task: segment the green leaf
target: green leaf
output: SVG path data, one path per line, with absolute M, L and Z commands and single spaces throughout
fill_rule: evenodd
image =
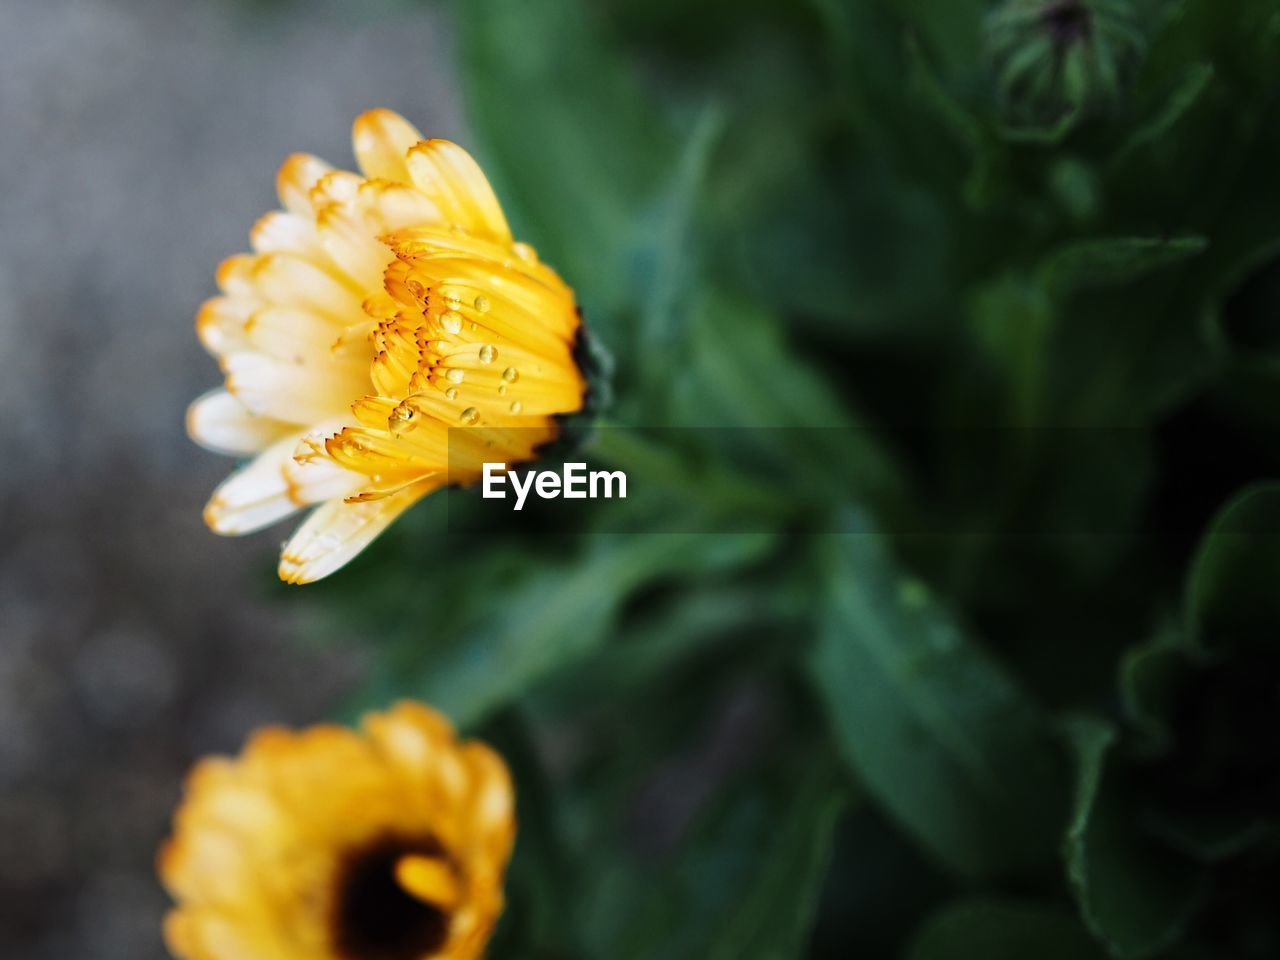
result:
M 1219 512 L 1202 541 L 1190 569 L 1187 592 L 1187 620 L 1193 637 L 1203 644 L 1218 647 L 1233 643 L 1272 642 L 1280 619 L 1280 590 L 1275 589 L 1280 576 L 1280 484 L 1268 483 L 1245 490 Z
M 1214 67 L 1208 63 L 1198 63 L 1188 67 L 1160 109 L 1146 122 L 1141 125 L 1117 150 L 1111 162 L 1118 165 L 1128 160 L 1131 154 L 1144 147 L 1157 145 L 1200 99 L 1207 89 L 1214 76 Z
M 686 664 L 711 655 L 730 657 L 741 651 L 743 638 L 757 634 L 784 634 L 802 628 L 806 596 L 795 585 L 770 579 L 767 583 L 741 579 L 728 586 L 699 585 L 697 589 L 680 592 L 664 603 L 654 603 L 622 625 L 615 641 L 601 647 L 548 692 L 560 706 L 596 696 L 599 690 L 608 689 L 623 697 L 647 685 L 661 685 Z
M 412 692 L 450 715 L 459 725 L 471 725 L 552 674 L 585 656 L 607 640 L 621 605 L 635 589 L 656 578 L 669 578 L 731 568 L 757 557 L 771 541 L 766 535 L 669 534 L 590 537 L 585 554 L 569 564 L 542 565 L 523 581 L 505 588 L 487 616 L 451 642 L 429 645 L 414 668 L 421 679 Z
M 906 955 L 906 960 L 1063 960 L 1105 960 L 1107 955 L 1092 938 L 1077 918 L 1058 909 L 1030 902 L 977 898 L 950 905 L 930 918 L 914 939 Z
M 864 533 L 830 538 L 822 587 L 821 626 L 808 671 L 828 713 L 845 761 L 880 805 L 943 864 L 966 877 L 1013 873 L 1051 861 L 1064 814 L 1064 783 L 1055 746 L 1037 706 L 999 664 L 983 653 L 919 583 L 897 572 L 876 534 Z
M 565 957 L 572 954 L 576 930 L 565 921 L 566 911 L 560 894 L 573 883 L 573 869 L 555 816 L 553 787 L 540 759 L 526 718 L 514 709 L 500 713 L 484 731 L 487 742 L 500 752 L 510 769 L 516 786 L 518 833 L 505 884 L 507 904 L 486 955 L 495 958 Z
M 1159 750 L 1166 746 L 1170 733 L 1167 722 L 1168 713 L 1179 690 L 1192 666 L 1191 651 L 1182 633 L 1171 628 L 1159 633 L 1151 640 L 1126 652 L 1120 664 L 1120 688 L 1121 700 L 1128 720 L 1146 737 L 1148 749 Z
M 643 402 L 646 410 L 658 409 L 668 391 L 673 371 L 688 354 L 687 335 L 690 296 L 699 264 L 700 249 L 697 241 L 696 216 L 701 189 L 724 124 L 723 114 L 712 106 L 704 109 L 687 141 L 678 162 L 647 221 L 637 256 L 637 288 L 644 291 L 643 306 L 634 347 L 639 356 L 663 356 L 674 363 L 641 365 Z
M 945 70 L 952 73 L 972 70 L 972 65 L 981 59 L 981 27 L 988 5 L 982 0 L 894 0 L 889 5 L 908 21 L 912 30 L 919 33 L 930 53 L 940 60 Z
M 1094 239 L 1074 242 L 1056 250 L 1041 267 L 1041 280 L 1052 295 L 1062 296 L 1084 289 L 1130 283 L 1151 273 L 1177 264 L 1204 251 L 1209 242 L 1199 235 L 1169 238 L 1130 237 Z
M 835 826 L 849 796 L 830 757 L 819 749 L 797 750 L 797 761 L 771 773 L 761 769 L 747 779 L 727 784 L 717 804 L 705 815 L 668 864 L 648 867 L 622 856 L 615 859 L 607 877 L 591 892 L 587 912 L 594 930 L 591 955 L 631 960 L 732 960 L 747 956 L 764 960 L 788 960 L 803 954 L 829 860 Z
M 1011 424 L 1020 427 L 1035 427 L 1040 416 L 1045 375 L 1047 341 L 1056 319 L 1053 305 L 1041 286 L 1027 282 L 1019 276 L 1010 274 L 977 290 L 970 312 L 971 319 L 982 347 L 1006 380 Z
M 818 503 L 836 502 L 852 494 L 880 503 L 896 501 L 903 487 L 895 466 L 868 427 L 837 398 L 828 383 L 793 351 L 776 316 L 746 302 L 708 290 L 696 305 L 693 334 L 694 361 L 679 385 L 678 426 L 733 429 L 718 431 L 718 439 L 749 450 L 758 463 L 768 464 L 771 478 L 788 477 L 787 488 L 794 499 Z M 708 429 L 707 440 L 717 440 Z
M 956 140 L 963 144 L 971 159 L 971 170 L 966 188 L 967 197 L 982 207 L 992 194 L 995 169 L 1002 158 L 995 136 L 986 124 L 946 88 L 926 58 L 915 35 L 909 35 L 907 42 L 907 59 L 912 71 L 912 80 L 924 105 L 930 108 L 946 126 Z
M 1043 124 L 1011 125 L 1002 127 L 1000 132 L 1003 138 L 1012 143 L 1027 144 L 1050 147 L 1059 145 L 1077 126 L 1083 117 L 1083 111 L 1078 105 L 1069 108 L 1060 116 L 1051 122 Z
M 793 799 L 779 817 L 777 827 L 757 867 L 713 941 L 709 956 L 713 960 L 735 960 L 748 956 L 762 960 L 788 960 L 803 954 L 832 850 L 835 828 L 848 796 L 838 785 L 829 764 L 817 764 L 796 786 Z
M 1120 958 L 1152 957 L 1178 942 L 1202 897 L 1206 877 L 1198 867 L 1144 835 L 1142 824 L 1129 803 L 1130 796 L 1108 771 L 1109 752 L 1116 736 L 1111 725 L 1090 719 L 1071 722 L 1067 732 L 1077 756 L 1076 796 L 1064 847 L 1068 880 L 1087 926 Z

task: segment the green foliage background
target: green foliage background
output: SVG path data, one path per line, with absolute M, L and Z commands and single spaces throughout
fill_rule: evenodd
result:
M 714 435 L 599 431 L 590 455 L 630 471 L 632 498 L 582 511 L 582 530 L 449 532 L 443 498 L 429 498 L 352 569 L 310 593 L 331 611 L 334 633 L 374 644 L 378 670 L 367 703 L 420 696 L 503 749 L 517 775 L 521 832 L 494 956 L 536 958 L 1205 958 L 1280 956 L 1278 690 L 1280 444 L 1280 9 L 1265 0 L 1015 0 L 995 8 L 977 0 L 466 0 L 453 6 L 474 145 L 517 230 L 577 288 L 589 326 L 615 358 L 608 424 L 740 428 Z M 620 534 L 619 521 L 712 529 L 744 502 L 770 520 L 751 533 Z

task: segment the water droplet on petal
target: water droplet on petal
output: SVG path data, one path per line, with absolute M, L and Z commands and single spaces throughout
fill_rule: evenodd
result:
M 514 367 L 507 367 L 502 374 L 502 379 L 508 383 L 515 383 L 519 378 L 519 371 Z
M 450 368 L 445 375 L 447 380 L 452 383 L 461 383 L 464 381 L 465 375 L 463 370 L 458 368 Z
M 456 310 L 461 306 L 462 302 L 461 297 L 458 291 L 454 289 L 446 289 L 441 291 L 444 298 L 449 309 Z
M 456 399 L 458 395 L 458 389 L 455 387 L 449 387 L 445 392 L 446 398 L 451 401 Z
M 513 244 L 512 249 L 516 256 L 525 261 L 532 263 L 537 261 L 537 254 L 533 247 L 521 242 Z
M 497 355 L 497 349 L 491 344 L 484 344 L 479 351 L 479 358 L 482 363 L 488 364 L 493 362 Z
M 410 279 L 405 284 L 407 289 L 416 297 L 421 298 L 426 292 L 426 288 L 418 280 Z
M 506 396 L 508 392 L 508 387 L 506 383 L 501 383 L 498 388 L 498 392 L 499 396 Z
M 510 412 L 513 414 L 519 414 L 522 410 L 522 405 L 521 401 L 517 400 L 510 403 Z
M 461 332 L 462 326 L 462 316 L 458 313 L 451 310 L 441 315 L 440 322 L 444 330 L 451 334 L 457 334 Z
M 468 407 L 462 411 L 460 418 L 463 423 L 469 425 L 475 424 L 480 419 L 479 411 L 474 407 Z
M 474 300 L 474 305 L 476 310 L 482 313 L 484 313 L 488 311 L 490 307 L 490 301 L 485 295 L 477 295 Z
M 415 411 L 411 408 L 402 404 L 393 409 L 388 420 L 388 427 L 393 435 L 398 436 L 411 430 L 416 426 L 415 417 Z

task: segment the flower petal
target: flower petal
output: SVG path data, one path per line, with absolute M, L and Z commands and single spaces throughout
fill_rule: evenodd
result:
M 337 373 L 337 367 L 364 370 L 369 363 L 367 339 L 343 338 L 327 320 L 309 311 L 293 307 L 269 306 L 254 311 L 245 324 L 244 331 L 248 345 L 254 350 L 284 362 L 322 367 Z
M 277 174 L 277 193 L 282 204 L 289 212 L 305 217 L 310 217 L 313 212 L 310 196 L 312 189 L 320 179 L 333 169 L 328 163 L 310 154 L 296 153 L 287 158 Z
M 284 549 L 279 566 L 279 577 L 286 582 L 296 584 L 312 582 L 331 574 L 351 560 L 392 523 L 401 513 L 438 484 L 428 481 L 407 488 L 385 498 L 353 503 L 330 501 L 317 508 L 292 537 Z
M 465 150 L 450 141 L 434 139 L 416 144 L 408 152 L 406 160 L 410 175 L 415 185 L 435 203 L 446 221 L 464 230 L 509 243 L 511 235 L 505 216 L 491 187 L 477 163 Z
M 271 211 L 259 219 L 250 232 L 251 245 L 257 253 L 281 252 L 294 253 L 324 263 L 325 254 L 316 231 L 313 217 L 278 211 Z
M 197 443 L 209 450 L 232 455 L 244 455 L 256 453 L 296 431 L 296 427 L 271 418 L 257 415 L 251 412 L 238 400 L 224 389 L 219 388 L 208 392 L 192 403 L 188 409 L 186 425 L 189 436 Z
M 353 127 L 353 148 L 360 168 L 367 177 L 409 182 L 409 175 L 405 160 L 406 153 L 415 144 L 425 139 L 415 127 L 398 114 L 386 109 L 374 109 L 357 117 Z
M 354 494 L 367 479 L 361 475 L 344 469 L 322 454 L 324 439 L 342 430 L 348 419 L 330 419 L 302 432 L 296 430 L 261 452 L 254 460 L 231 475 L 218 487 L 205 510 L 205 522 L 216 532 L 227 535 L 241 535 L 263 528 L 304 506 Z
M 255 351 L 240 351 L 223 358 L 226 388 L 252 412 L 301 425 L 344 416 L 349 408 L 349 398 L 367 393 L 369 381 L 367 372 L 338 363 L 321 365 L 286 361 Z
M 258 296 L 269 303 L 301 307 L 328 318 L 342 327 L 363 319 L 362 298 L 339 276 L 327 269 L 295 254 L 273 253 L 258 256 L 253 266 L 252 279 Z
M 312 504 L 351 496 L 368 482 L 364 475 L 345 469 L 325 455 L 323 441 L 329 430 L 316 430 L 307 435 L 295 449 L 294 458 L 283 465 L 283 473 L 290 497 L 298 504 Z
M 251 533 L 277 522 L 297 510 L 300 506 L 291 496 L 284 472 L 284 465 L 290 461 L 302 435 L 296 433 L 267 448 L 249 463 L 232 474 L 218 486 L 204 511 L 205 523 L 216 533 L 235 536 Z
M 216 356 L 246 348 L 245 326 L 250 316 L 259 305 L 256 300 L 225 296 L 208 299 L 199 309 L 196 320 L 197 335 L 207 351 Z

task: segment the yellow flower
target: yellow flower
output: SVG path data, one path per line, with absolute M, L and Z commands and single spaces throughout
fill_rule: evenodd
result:
M 321 503 L 285 546 L 279 572 L 284 581 L 301 583 L 322 578 L 345 564 L 420 497 L 445 484 L 476 482 L 483 462 L 526 462 L 559 434 L 557 416 L 581 409 L 585 386 L 574 355 L 581 323 L 572 290 L 528 246 L 513 240 L 501 207 L 479 167 L 463 149 L 444 140 L 425 140 L 406 120 L 380 109 L 360 116 L 354 124 L 354 152 L 364 176 L 333 169 L 315 157 L 295 154 L 279 170 L 278 191 L 284 209 L 263 216 L 250 234 L 254 251 L 223 262 L 216 277 L 222 295 L 205 302 L 197 318 L 198 335 L 223 366 L 226 386 L 197 399 L 188 412 L 188 433 L 207 449 L 254 458 L 219 486 L 204 512 L 207 525 L 220 534 L 242 534 L 260 529 L 305 506 Z
M 160 852 L 157 870 L 177 904 L 165 920 L 165 939 L 173 955 L 187 960 L 460 960 L 480 956 L 502 908 L 502 879 L 514 840 L 513 788 L 504 762 L 489 747 L 477 742 L 458 743 L 446 718 L 421 704 L 403 703 L 386 713 L 367 715 L 360 731 L 322 725 L 297 733 L 273 727 L 254 734 L 239 759 L 207 758 L 193 768 L 172 836 Z

